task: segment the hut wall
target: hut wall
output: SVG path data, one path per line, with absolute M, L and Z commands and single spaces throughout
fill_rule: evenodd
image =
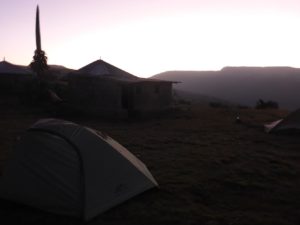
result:
M 163 110 L 170 107 L 172 102 L 172 83 L 166 82 L 144 82 L 142 83 L 138 83 L 133 86 L 133 110 L 148 111 L 156 111 Z
M 34 78 L 33 75 L 29 74 L 0 74 L 0 93 L 12 94 L 15 93 L 21 93 L 26 92 L 29 87 L 31 84 Z
M 69 88 L 68 92 L 67 101 L 70 104 L 75 108 L 89 113 L 100 114 L 121 113 L 128 112 L 124 109 L 122 109 L 122 85 L 119 83 L 111 80 L 92 78 L 88 78 L 75 78 L 69 81 Z

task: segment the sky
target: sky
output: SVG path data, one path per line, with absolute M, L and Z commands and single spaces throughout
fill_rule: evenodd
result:
M 40 16 L 42 48 L 47 54 L 49 64 L 63 65 L 70 68 L 78 69 L 100 58 L 120 68 L 140 77 L 148 77 L 164 71 L 177 70 L 219 70 L 226 66 L 283 66 L 300 67 L 300 0 L 294 0 L 39 0 L 0 0 L 0 58 L 15 64 L 27 65 L 31 62 L 35 47 L 35 11 L 38 3 L 40 10 Z

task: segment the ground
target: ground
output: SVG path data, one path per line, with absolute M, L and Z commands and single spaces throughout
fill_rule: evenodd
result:
M 103 131 L 123 145 L 145 163 L 159 184 L 159 188 L 148 191 L 100 215 L 88 223 L 105 225 L 128 224 L 162 224 L 166 225 L 182 224 L 227 225 L 242 224 L 285 225 L 300 224 L 300 140 L 299 136 L 273 135 L 264 133 L 262 124 L 285 116 L 288 112 L 283 110 L 225 109 L 215 109 L 203 106 L 190 105 L 182 107 L 166 114 L 149 118 L 124 120 L 110 119 L 103 119 L 95 117 L 61 116 L 55 116 Z M 14 102 L 0 101 L 0 165 L 2 170 L 9 152 L 12 150 L 17 137 L 34 122 L 41 118 L 54 117 L 53 113 L 45 112 L 37 108 L 28 108 Z M 58 225 L 73 224 L 82 224 L 81 219 L 55 215 L 8 201 L 0 200 L 0 224 L 54 224 Z M 237 112 L 240 116 L 242 123 L 235 123 Z

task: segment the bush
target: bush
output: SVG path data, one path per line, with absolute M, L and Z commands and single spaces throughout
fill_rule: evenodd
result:
M 256 107 L 254 108 L 259 109 L 278 109 L 279 107 L 278 103 L 274 101 L 266 101 L 266 102 L 261 99 L 259 99 L 256 104 Z

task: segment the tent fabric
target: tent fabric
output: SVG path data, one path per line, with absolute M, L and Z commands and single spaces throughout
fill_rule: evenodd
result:
M 45 119 L 39 121 L 26 131 L 17 144 L 14 152 L 4 171 L 3 177 L 0 181 L 0 197 L 30 205 L 51 212 L 80 217 L 87 221 L 101 213 L 129 199 L 134 196 L 158 185 L 153 177 L 145 165 L 125 148 L 110 137 L 90 128 L 84 127 L 71 122 L 54 119 Z
M 277 120 L 270 123 L 264 125 L 265 130 L 267 133 L 271 132 L 271 130 L 275 128 L 282 120 L 282 119 L 278 120 Z
M 266 124 L 265 127 L 265 131 L 269 133 L 291 132 L 300 132 L 300 109 L 297 110 L 289 114 L 287 117 L 280 120 L 275 121 L 269 124 Z

